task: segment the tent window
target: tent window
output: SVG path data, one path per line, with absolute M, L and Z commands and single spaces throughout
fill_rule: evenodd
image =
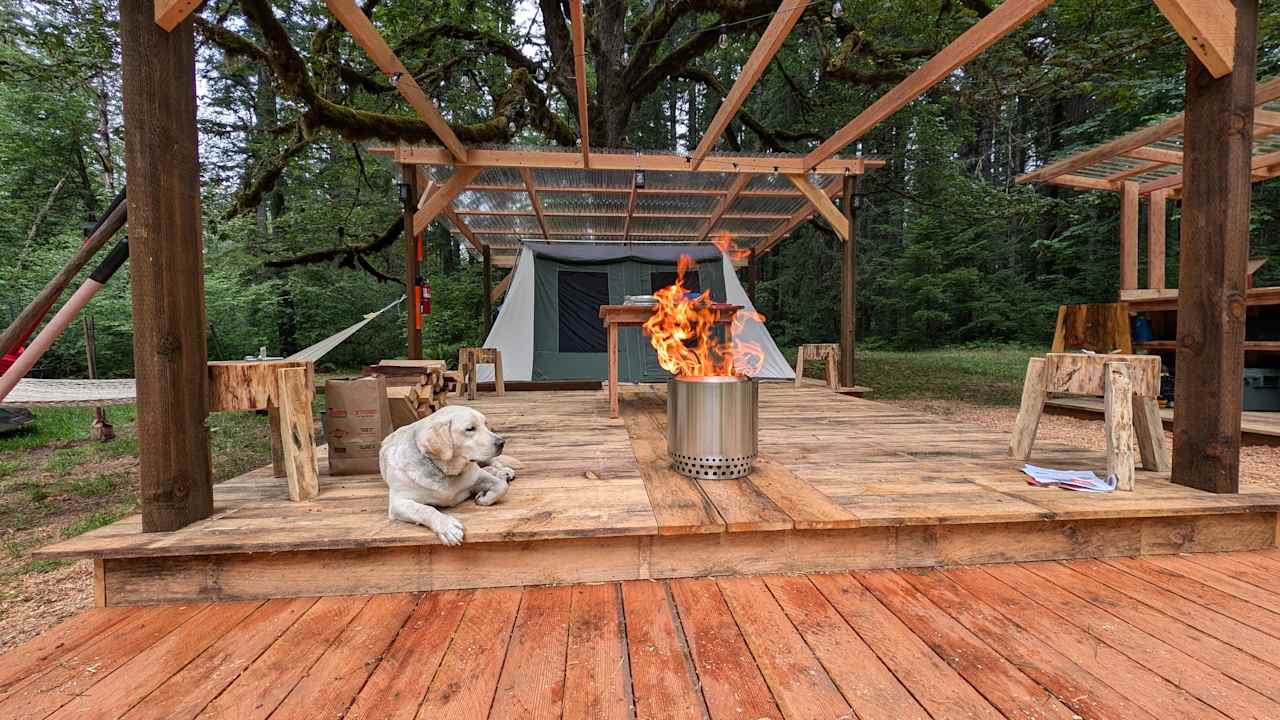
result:
M 677 272 L 673 271 L 655 271 L 650 274 L 651 284 L 651 293 L 655 293 L 659 290 L 669 286 L 675 283 L 677 276 Z M 696 271 L 687 272 L 684 281 L 684 286 L 688 291 L 697 292 L 701 292 L 700 279 L 700 274 Z
M 599 316 L 599 306 L 609 304 L 610 297 L 608 272 L 558 271 L 559 335 L 559 351 L 563 353 L 603 353 L 607 351 L 607 342 L 605 330 Z

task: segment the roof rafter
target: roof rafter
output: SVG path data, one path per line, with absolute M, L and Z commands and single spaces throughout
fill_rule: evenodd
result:
M 818 165 L 863 136 L 879 124 L 938 83 L 948 75 L 1049 6 L 1053 0 L 1006 0 L 875 102 L 805 157 L 805 170 Z
M 1234 46 L 1236 27 L 1236 12 L 1231 0 L 1154 0 L 1156 5 L 1192 51 L 1215 78 L 1221 78 L 1232 71 L 1234 60 Z
M 204 0 L 156 0 L 154 7 L 155 22 L 168 32 L 172 31 L 202 4 Z
M 481 172 L 480 168 L 466 167 L 458 167 L 453 175 L 430 196 L 414 215 L 414 233 L 419 234 L 446 209 L 453 200 L 466 189 L 467 185 Z
M 525 186 L 526 191 L 535 215 L 537 219 L 544 238 L 549 240 L 549 234 L 543 211 L 541 205 L 533 179 L 532 172 L 529 168 L 520 168 L 520 174 Z
M 624 242 L 628 240 L 630 236 L 631 225 L 637 200 L 638 190 L 636 173 L 632 172 L 632 176 L 630 192 L 628 198 L 628 203 L 625 215 L 623 236 Z
M 714 147 L 775 55 L 779 50 L 799 19 L 808 2 L 804 0 L 783 0 L 752 52 L 731 89 L 726 95 L 692 156 L 692 169 L 697 170 L 707 155 Z
M 811 183 L 806 176 L 799 174 L 788 174 L 787 178 L 808 199 L 810 204 L 828 223 L 842 240 L 847 242 L 850 236 L 848 220 L 845 216 L 835 205 L 829 195 Z
M 720 201 L 713 213 L 699 231 L 699 240 L 705 239 L 715 225 L 732 205 L 742 191 L 746 188 L 753 176 L 748 174 L 741 174 L 736 177 L 725 195 Z
M 806 205 L 793 213 L 785 223 L 768 235 L 766 239 L 757 244 L 752 250 L 753 253 L 760 254 L 767 252 L 779 241 L 786 236 L 797 226 L 811 217 L 815 210 L 813 203 L 806 203 Z M 830 187 L 822 191 L 830 198 L 840 189 L 841 185 L 833 182 Z
M 480 242 L 465 221 L 446 203 L 440 212 L 458 228 L 461 234 L 465 237 L 475 250 L 480 251 L 484 244 Z M 442 186 L 429 179 L 424 169 L 420 165 L 417 169 L 418 178 L 424 185 L 424 189 L 416 206 L 420 209 L 429 201 L 430 197 L 440 190 Z M 415 213 L 415 226 L 418 220 Z
M 467 161 L 468 151 L 431 100 L 427 97 L 411 74 L 377 31 L 370 20 L 356 5 L 352 0 L 325 0 L 330 11 L 347 30 L 352 37 L 366 52 L 382 72 L 390 78 L 394 86 L 425 122 L 457 161 L 463 162 Z
M 571 29 L 574 59 L 575 77 L 582 158 L 584 167 L 591 167 L 588 110 L 588 104 L 585 57 L 585 26 L 583 16 L 582 0 L 570 0 Z

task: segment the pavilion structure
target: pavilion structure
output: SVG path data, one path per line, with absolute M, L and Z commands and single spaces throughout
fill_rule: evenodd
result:
M 601 187 L 610 186 L 610 216 L 587 225 L 622 243 L 665 233 L 667 218 L 647 218 L 651 188 L 670 187 L 669 197 L 704 195 L 712 202 L 651 212 L 699 216 L 677 219 L 681 240 L 703 237 L 742 221 L 751 229 L 736 234 L 752 253 L 763 252 L 811 212 L 818 212 L 844 238 L 841 342 L 852 351 L 856 237 L 852 236 L 856 180 L 875 160 L 839 157 L 842 151 L 987 48 L 1047 8 L 1053 0 L 1006 0 L 815 148 L 798 157 L 733 157 L 713 153 L 724 131 L 806 7 L 802 0 L 783 0 L 693 153 L 661 156 L 596 152 L 589 141 L 582 0 L 570 0 L 580 140 L 575 152 L 530 152 L 466 147 L 353 0 L 326 0 L 328 8 L 435 133 L 441 148 L 395 148 L 396 159 L 405 164 L 406 210 L 406 285 L 415 285 L 418 272 L 415 233 L 441 213 L 486 255 L 505 237 L 582 232 L 559 214 L 548 188 L 580 172 L 587 193 L 604 198 Z M 130 180 L 129 209 L 143 531 L 170 531 L 210 515 L 214 508 L 206 420 L 209 409 L 193 21 L 197 0 L 120 0 L 120 21 L 126 166 Z M 1182 124 L 1183 278 L 1179 317 L 1197 340 L 1178 349 L 1184 381 L 1194 392 L 1179 414 L 1187 423 L 1175 448 L 1174 482 L 1220 492 L 1237 490 L 1239 447 L 1241 307 L 1244 284 L 1255 112 L 1257 0 L 1154 0 L 1188 45 L 1185 114 Z M 499 184 L 527 197 L 533 221 L 526 215 L 470 214 L 463 192 L 488 192 Z M 776 217 L 743 220 L 750 205 L 786 187 L 772 180 L 775 170 L 790 183 L 791 213 L 770 207 L 760 213 Z M 667 173 L 708 178 L 668 182 Z M 418 332 L 410 322 L 411 353 Z M 433 166 L 422 179 L 417 166 Z M 843 208 L 830 200 L 839 190 Z

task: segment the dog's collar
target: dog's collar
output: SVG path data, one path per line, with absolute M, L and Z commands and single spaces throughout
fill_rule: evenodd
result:
M 448 477 L 448 474 L 445 469 L 435 462 L 433 458 L 425 453 L 421 456 L 430 464 L 431 464 L 442 477 Z

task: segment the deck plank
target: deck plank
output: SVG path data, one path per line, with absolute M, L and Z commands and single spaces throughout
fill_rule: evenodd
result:
M 1048 717 L 1068 719 L 1074 714 L 1043 686 L 1020 669 L 1022 663 L 1006 659 L 944 610 L 920 593 L 893 571 L 858 573 L 857 578 L 874 596 L 1008 718 L 1035 718 Z M 1145 713 L 1133 712 L 1121 704 L 1088 706 L 1088 714 L 1100 717 L 1128 717 L 1152 720 Z M 1095 701 L 1093 694 L 1083 693 L 1084 700 Z
M 49 716 L 50 720 L 68 720 L 79 718 L 119 717 L 170 678 L 175 668 L 183 667 L 223 637 L 260 606 L 261 602 L 241 602 L 210 605 L 121 666 L 102 677 L 86 691 L 77 694 L 66 704 Z
M 229 632 L 187 665 L 179 669 L 162 684 L 138 703 L 124 716 L 126 720 L 190 720 L 198 715 L 206 705 L 230 684 L 316 602 L 315 598 L 268 600 L 237 626 L 234 632 Z
M 934 653 L 927 644 L 881 603 L 851 574 L 811 576 L 812 582 L 849 625 L 875 652 L 896 677 L 934 717 L 1000 719 L 1004 716 L 950 666 Z
M 1236 619 L 1221 609 L 1206 606 L 1098 560 L 1066 561 L 1066 566 L 1100 583 L 1110 587 L 1171 617 L 1213 636 L 1275 667 L 1280 678 L 1280 639 Z
M 1187 555 L 1188 560 L 1209 568 L 1216 568 L 1223 572 L 1229 572 L 1232 576 L 1273 593 L 1280 593 L 1280 570 L 1265 565 L 1259 566 L 1256 561 L 1250 562 L 1251 554 L 1241 553 L 1228 556 L 1210 556 L 1200 557 L 1193 555 Z
M 1194 562 L 1187 556 L 1157 555 L 1143 558 L 1146 562 L 1167 572 L 1173 572 L 1200 582 L 1264 608 L 1280 608 L 1280 594 L 1262 588 L 1231 575 L 1226 574 L 1215 568 Z
M 717 583 L 783 715 L 790 720 L 809 718 L 833 718 L 850 715 L 851 709 L 812 652 L 760 578 L 721 578 Z
M 622 413 L 656 521 L 659 535 L 724 532 L 725 524 L 709 498 L 703 493 L 697 482 L 678 473 L 671 468 L 665 437 L 660 433 L 651 414 L 628 403 Z
M 1247 687 L 1275 701 L 1280 701 L 1280 686 L 1274 681 L 1277 676 L 1275 667 L 1211 635 L 1171 617 L 1108 586 L 1096 582 L 1089 577 L 1058 563 L 1029 563 L 1024 567 L 1032 573 L 1051 582 L 1056 592 L 1072 594 L 1106 611 L 1136 628 L 1159 639 L 1211 668 L 1215 668 Z M 1107 628 L 1092 628 L 1097 632 Z
M 705 703 L 697 687 L 697 678 L 689 652 L 665 584 L 652 581 L 629 581 L 622 583 L 624 612 L 627 634 L 633 693 L 637 720 L 705 720 L 707 716 Z
M 372 596 L 322 656 L 312 666 L 270 716 L 276 720 L 342 717 L 381 659 L 420 600 L 420 594 L 399 593 Z
M 416 715 L 436 674 L 472 596 L 472 591 L 446 591 L 425 594 L 360 692 L 345 716 L 350 720 L 412 720 Z
M 708 711 L 712 720 L 757 720 L 763 718 L 781 720 L 782 716 L 759 669 L 756 664 L 716 583 L 707 579 L 671 581 L 670 586 L 695 665 Z
M 417 715 L 420 720 L 439 718 L 487 718 L 492 703 L 515 618 L 523 595 L 519 589 L 502 588 L 477 590 L 464 614 Z
M 48 631 L 30 639 L 0 657 L 0 700 L 7 696 L 9 689 L 24 678 L 28 678 L 50 667 L 64 657 L 97 638 L 103 631 L 121 622 L 134 612 L 134 608 L 94 608 L 78 615 Z
M 507 652 L 494 701 L 489 713 L 491 719 L 520 718 L 531 720 L 554 720 L 562 717 L 572 587 L 528 587 L 524 593 Z
M 929 715 L 861 638 L 848 625 L 807 578 L 799 576 L 765 577 L 765 582 L 781 607 L 858 717 L 867 720 L 928 720 Z
M 44 718 L 71 700 L 75 695 L 86 692 L 99 681 L 209 606 L 204 603 L 175 607 L 140 608 L 121 622 L 100 633 L 94 641 L 63 657 L 47 669 L 11 686 L 11 693 L 0 705 L 0 718 Z
M 321 598 L 196 717 L 203 718 L 234 717 L 240 719 L 264 718 L 271 714 L 308 670 L 367 603 L 369 596 L 340 596 Z
M 591 719 L 607 720 L 631 718 L 632 703 L 625 635 L 622 621 L 623 611 L 619 590 L 616 583 L 581 585 L 573 587 L 565 676 L 563 716 L 566 720 Z
M 1072 625 L 1018 591 L 977 568 L 949 568 L 941 573 L 976 599 L 996 610 L 1020 628 L 1009 632 L 1024 632 L 1042 640 L 1092 674 L 1102 673 L 1101 680 L 1155 715 L 1173 710 L 1177 717 L 1221 718 L 1224 713 L 1255 712 L 1247 703 L 1221 702 L 1222 692 L 1207 691 L 1203 701 L 1191 693 L 1191 689 L 1210 690 L 1196 683 L 1185 689 L 1108 644 Z M 1259 698 L 1262 706 L 1267 707 L 1266 698 Z M 1173 676 L 1181 679 L 1181 667 Z M 1220 702 L 1217 711 L 1209 704 Z
M 1119 558 L 1103 561 L 1108 565 L 1126 572 L 1144 581 L 1158 586 L 1189 601 L 1210 609 L 1274 638 L 1280 638 L 1280 612 L 1275 611 L 1280 605 L 1259 606 L 1196 580 L 1142 561 L 1137 558 Z

